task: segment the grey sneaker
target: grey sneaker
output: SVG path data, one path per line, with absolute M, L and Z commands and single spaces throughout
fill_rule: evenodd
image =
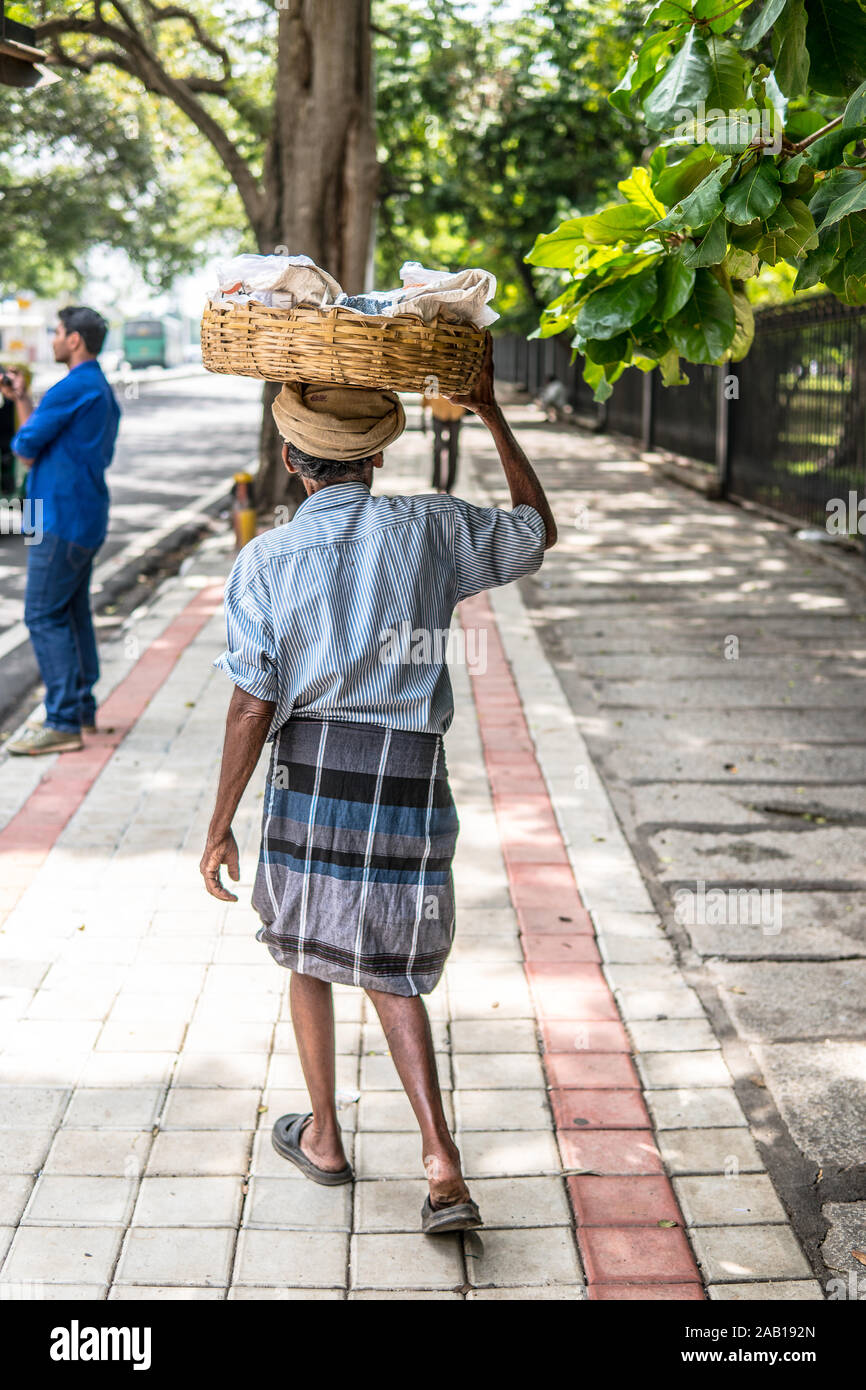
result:
M 40 730 L 45 727 L 44 718 L 44 713 L 37 712 L 26 721 L 26 728 L 33 730 Z M 82 724 L 81 729 L 82 733 L 97 733 L 97 727 L 95 723 L 90 724 Z
M 83 747 L 80 733 L 67 732 L 44 727 L 38 729 L 27 728 L 21 737 L 6 745 L 6 751 L 13 755 L 37 755 L 79 750 Z

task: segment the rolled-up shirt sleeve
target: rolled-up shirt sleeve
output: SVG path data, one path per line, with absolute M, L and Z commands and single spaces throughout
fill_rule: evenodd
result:
M 277 658 L 272 619 L 270 594 L 266 565 L 255 553 L 247 554 L 247 550 L 255 551 L 255 546 L 248 546 L 241 551 L 235 562 L 226 585 L 224 597 L 227 638 L 227 649 L 212 663 L 231 677 L 234 683 L 246 692 L 266 701 L 277 701 L 279 688 Z
M 519 504 L 511 510 L 479 507 L 454 497 L 451 514 L 453 525 L 453 547 L 456 575 L 456 602 L 485 590 L 503 585 L 538 570 L 543 560 L 546 542 L 546 528 L 542 517 L 535 508 L 527 504 Z
M 69 423 L 76 412 L 90 397 L 71 393 L 65 380 L 46 393 L 29 418 L 20 428 L 10 442 L 10 449 L 22 458 L 36 458 L 60 433 Z

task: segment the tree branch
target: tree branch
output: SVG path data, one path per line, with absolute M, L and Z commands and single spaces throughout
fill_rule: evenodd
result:
M 69 67 L 89 63 L 113 62 L 122 70 L 137 78 L 152 93 L 169 98 L 210 142 L 236 186 L 252 227 L 258 230 L 263 204 L 262 191 L 239 149 L 197 97 L 195 91 L 215 91 L 207 78 L 184 79 L 173 76 L 145 42 L 121 0 L 112 0 L 113 5 L 128 27 L 108 22 L 101 17 L 101 0 L 95 0 L 97 18 L 82 21 L 74 16 L 49 20 L 36 27 L 37 41 L 54 38 L 53 59 L 56 64 Z M 67 55 L 59 41 L 62 35 L 74 35 L 108 39 L 115 47 L 112 56 L 101 50 L 94 54 Z

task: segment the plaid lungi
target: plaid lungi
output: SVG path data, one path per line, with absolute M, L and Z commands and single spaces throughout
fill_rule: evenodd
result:
M 454 900 L 451 867 L 459 826 L 448 781 L 442 735 L 395 730 L 374 724 L 298 719 L 285 723 L 274 741 L 265 794 L 261 851 L 251 903 L 264 922 L 257 935 L 281 966 L 328 981 L 346 983 L 407 996 L 431 992 L 440 978 L 454 935 Z

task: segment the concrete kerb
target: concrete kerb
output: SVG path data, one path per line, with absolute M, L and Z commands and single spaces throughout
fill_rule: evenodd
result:
M 634 1025 L 640 1018 L 655 1019 L 659 1011 L 632 1009 L 628 990 L 622 989 L 611 955 L 625 916 L 641 922 L 640 934 L 651 946 L 666 943 L 658 914 L 557 677 L 546 656 L 516 584 L 491 591 L 490 600 L 498 622 L 501 639 L 524 703 L 524 712 L 582 898 L 593 921 L 608 980 L 625 1024 L 634 1039 Z M 718 1273 L 725 1265 L 724 1253 L 717 1263 L 715 1251 L 731 1246 L 730 1282 L 754 1279 L 755 1297 L 763 1284 L 771 1298 L 780 1281 L 790 1281 L 792 1272 L 786 1244 L 785 1259 L 777 1262 L 762 1249 L 759 1273 L 747 1274 L 734 1256 L 742 1245 L 741 1228 L 735 1225 L 716 1227 L 713 1268 L 701 1256 L 701 1245 L 691 1227 L 686 1228 L 712 1298 L 715 1286 L 729 1281 Z M 678 966 L 668 964 L 663 1016 L 706 1020 L 700 1001 Z M 802 1255 L 798 1276 L 809 1289 L 799 1297 L 824 1298 Z M 724 1089 L 729 1097 L 727 1108 L 745 1123 L 731 1078 Z M 719 1153 L 715 1171 L 735 1178 L 739 1169 Z M 476 476 L 469 496 L 484 506 L 491 503 Z M 784 1231 L 800 1252 L 788 1220 L 768 1229 Z M 647 1101 L 663 1094 L 643 1084 Z M 777 1249 L 771 1238 L 768 1249 Z M 682 1057 L 695 1057 L 691 1050 Z

